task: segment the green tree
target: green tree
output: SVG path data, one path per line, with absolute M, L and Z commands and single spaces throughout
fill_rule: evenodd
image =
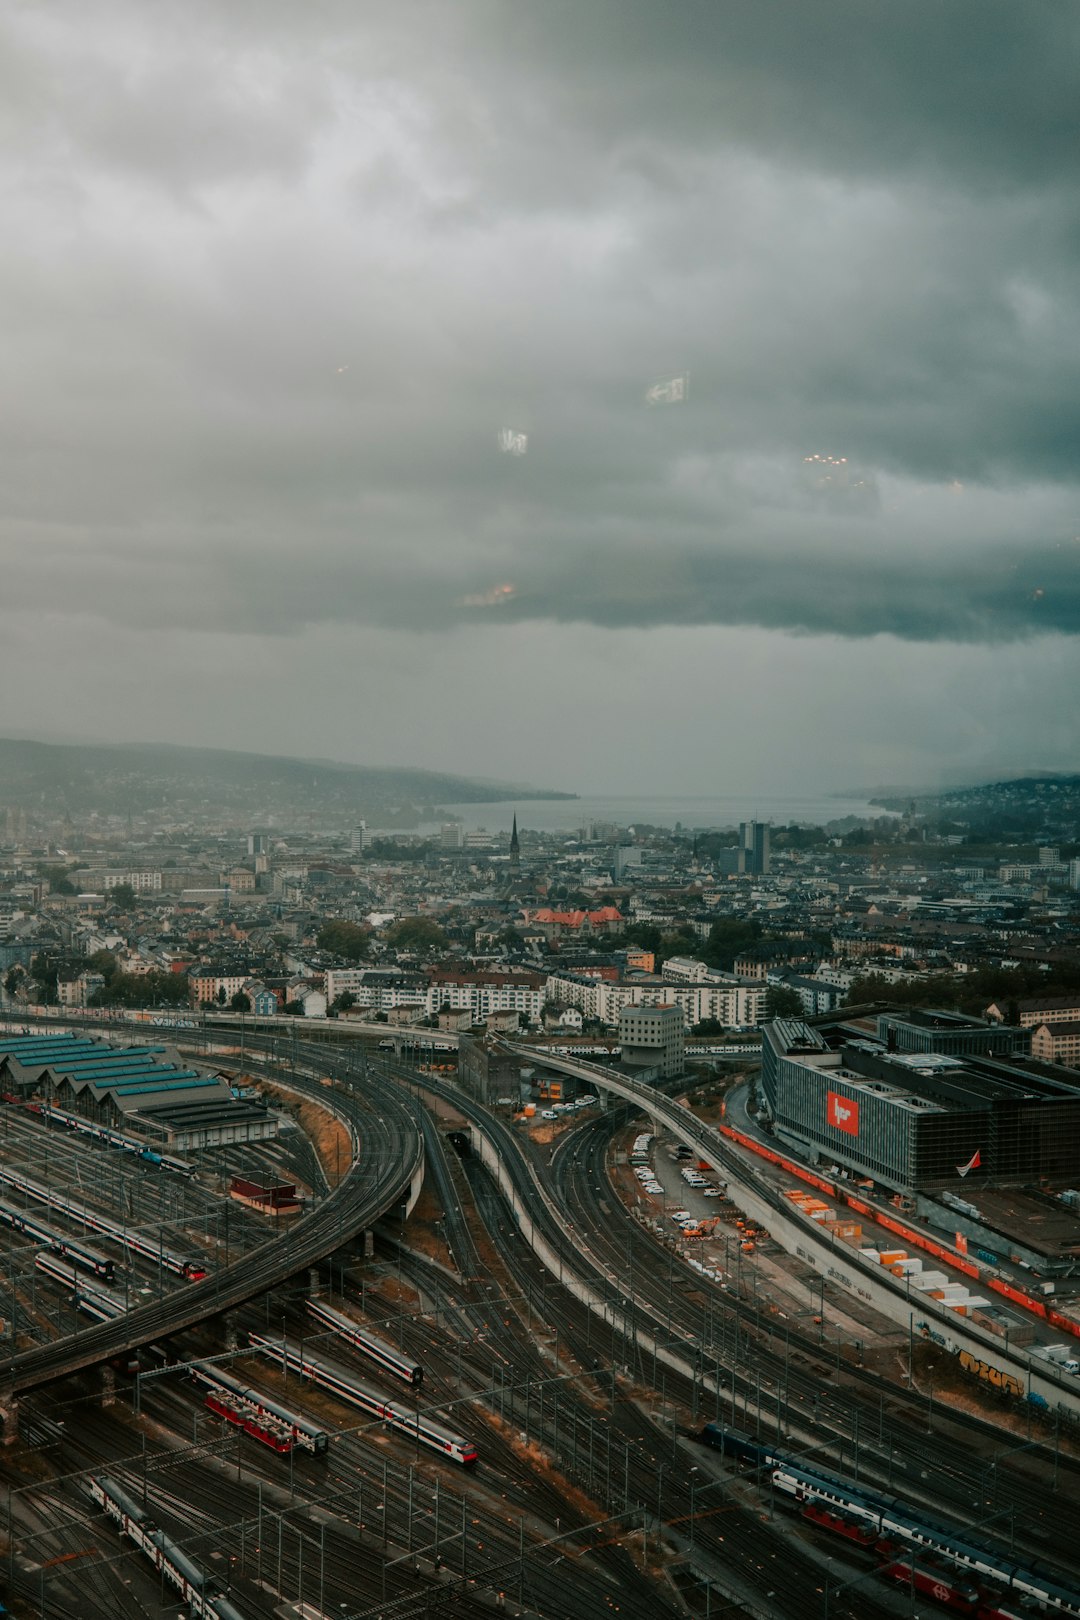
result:
M 40 868 L 40 875 L 49 882 L 50 890 L 53 894 L 72 895 L 78 892 L 75 885 L 69 880 L 67 867 L 57 865 L 48 865 Z
M 705 961 L 715 967 L 730 971 L 736 958 L 745 954 L 761 943 L 764 933 L 761 924 L 754 919 L 721 918 L 713 925 L 702 954 Z
M 789 1018 L 798 1018 L 803 1016 L 804 1010 L 802 1000 L 795 990 L 787 986 L 773 985 L 766 990 L 764 1019 Z
M 101 950 L 91 954 L 87 962 L 88 967 L 93 971 L 101 974 L 108 982 L 117 974 L 118 968 L 117 958 L 113 953 L 107 950 Z
M 122 910 L 133 910 L 136 904 L 136 896 L 135 891 L 129 883 L 122 883 L 113 887 L 111 893 L 112 903 Z
M 370 935 L 368 930 L 354 923 L 341 919 L 326 922 L 317 933 L 317 944 L 320 949 L 356 962 L 368 959 L 370 952 Z
M 427 953 L 446 949 L 448 943 L 447 936 L 441 927 L 430 918 L 419 916 L 404 917 L 388 929 L 386 937 L 387 943 L 396 949 Z
M 4 987 L 8 996 L 14 996 L 22 980 L 26 977 L 25 970 L 20 964 L 15 963 L 8 971 L 4 979 Z
M 340 993 L 329 1006 L 328 1012 L 338 1014 L 349 1011 L 356 1003 L 356 996 L 351 992 L 346 990 Z
M 711 1017 L 706 1017 L 693 1026 L 691 1033 L 696 1036 L 719 1036 L 725 1032 L 725 1025 L 720 1021 Z
M 216 993 L 216 998 L 218 1005 L 224 1007 L 227 1000 L 227 992 L 224 985 L 220 985 Z
M 252 1009 L 251 1000 L 243 990 L 239 990 L 231 997 L 230 1006 L 233 1011 L 240 1013 L 249 1013 Z

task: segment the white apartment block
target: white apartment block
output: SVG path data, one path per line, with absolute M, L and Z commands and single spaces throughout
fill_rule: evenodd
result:
M 713 1019 L 726 1026 L 758 1024 L 763 1017 L 766 991 L 764 985 L 708 984 L 681 985 L 661 984 L 620 984 L 598 979 L 586 979 L 570 975 L 550 974 L 547 981 L 546 994 L 548 999 L 561 1005 L 574 1006 L 586 1017 L 596 1018 L 606 1025 L 617 1024 L 623 1007 L 673 1004 L 681 1007 L 686 1025 L 691 1027 L 706 1019 Z
M 331 1004 L 344 993 L 352 994 L 356 1008 L 388 1013 L 401 1008 L 409 1008 L 427 1012 L 427 993 L 425 983 L 415 976 L 362 968 L 327 969 L 325 981 L 327 1003 Z
M 529 1023 L 539 1023 L 546 995 L 543 983 L 538 980 L 534 983 L 485 975 L 471 978 L 459 974 L 434 980 L 427 991 L 427 1011 L 429 1016 L 437 1015 L 447 1005 L 454 1011 L 470 1011 L 474 1022 L 483 1022 L 492 1014 L 507 1012 L 523 1013 Z
M 135 893 L 139 893 L 160 891 L 162 887 L 162 874 L 159 870 L 131 871 L 119 873 L 112 872 L 102 875 L 102 887 L 105 892 L 122 885 L 129 885 Z

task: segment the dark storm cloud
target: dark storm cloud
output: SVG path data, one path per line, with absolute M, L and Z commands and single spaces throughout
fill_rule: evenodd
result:
M 909 0 L 904 5 L 869 6 L 862 0 L 830 0 L 826 3 L 688 0 L 673 9 L 642 0 L 597 0 L 583 8 L 568 0 L 518 9 L 510 35 L 517 50 L 568 115 L 604 138 L 627 145 L 634 128 L 672 147 L 722 140 L 799 167 L 852 175 L 924 175 L 1002 191 L 1011 186 L 1074 185 L 1076 155 L 1076 68 L 1080 23 L 1076 9 L 1042 0 L 1018 7 L 1009 0 Z M 506 11 L 495 2 L 482 12 L 496 31 Z
M 6 23 L 8 247 L 0 266 L 4 355 L 2 605 L 29 612 L 42 598 L 113 623 L 277 634 L 322 622 L 429 629 L 531 618 L 608 626 L 710 624 L 960 642 L 1078 633 L 1080 366 L 1075 176 L 1078 13 L 1044 4 L 644 4 L 637 0 L 522 6 L 229 6 L 103 7 L 93 31 L 29 9 Z M 689 371 L 686 402 L 648 407 L 648 385 Z M 529 434 L 524 457 L 499 455 L 501 427 Z M 823 480 L 815 455 L 845 470 Z

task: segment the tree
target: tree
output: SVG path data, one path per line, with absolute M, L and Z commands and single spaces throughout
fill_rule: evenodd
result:
M 122 910 L 133 910 L 136 904 L 136 896 L 135 891 L 129 883 L 121 883 L 113 887 L 111 894 L 113 904 Z
M 346 990 L 340 993 L 329 1006 L 328 1013 L 338 1014 L 349 1011 L 356 1003 L 356 996 L 351 992 Z
M 783 985 L 768 986 L 765 998 L 765 1019 L 790 1018 L 799 1018 L 803 1016 L 804 1010 L 802 999 L 794 989 Z
M 401 919 L 387 930 L 387 943 L 396 949 L 417 951 L 423 953 L 446 949 L 448 942 L 447 936 L 441 927 L 430 918 L 419 916 L 412 916 Z
M 55 894 L 70 895 L 77 893 L 76 887 L 69 879 L 67 873 L 68 869 L 62 866 L 48 865 L 41 868 L 41 876 L 48 881 L 51 892 Z
M 711 1017 L 706 1017 L 693 1026 L 691 1033 L 697 1036 L 718 1036 L 724 1034 L 725 1026 L 721 1021 Z
M 341 919 L 326 922 L 317 934 L 316 941 L 320 949 L 356 962 L 368 959 L 370 952 L 370 935 L 368 930 L 354 923 Z
M 90 999 L 89 1005 L 95 1007 L 117 1006 L 135 1008 L 159 1006 L 182 1006 L 188 1003 L 188 984 L 185 975 L 159 972 L 143 975 L 115 972 Z
M 248 1013 L 252 1010 L 252 1006 L 250 998 L 243 990 L 239 990 L 233 996 L 230 1002 L 230 1006 L 233 1011 L 240 1013 Z
M 294 1016 L 303 1016 L 304 1010 L 302 1002 L 294 999 L 286 1003 L 284 1011 L 287 1015 Z
M 216 999 L 219 1006 L 225 1007 L 227 999 L 227 992 L 224 985 L 219 985 L 216 995 Z
M 764 936 L 761 924 L 753 919 L 721 918 L 713 925 L 703 952 L 704 960 L 711 965 L 727 971 L 732 969 L 735 959 L 758 945 Z
M 8 996 L 14 996 L 21 982 L 25 976 L 25 970 L 20 964 L 16 963 L 9 970 L 4 979 L 4 987 Z
M 94 952 L 87 959 L 87 967 L 93 971 L 100 974 L 107 980 L 111 979 L 118 971 L 118 962 L 114 953 L 108 950 L 103 949 Z

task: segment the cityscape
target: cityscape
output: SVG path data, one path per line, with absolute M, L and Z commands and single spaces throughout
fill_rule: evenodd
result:
M 340 803 L 248 821 L 225 787 L 206 791 L 191 760 L 191 807 L 116 812 L 31 801 L 3 807 L 0 852 L 0 1224 L 11 1513 L 6 1592 L 13 1612 L 127 1613 L 127 1597 L 215 1616 L 465 1612 L 497 1605 L 512 1613 L 793 1614 L 808 1582 L 833 1613 L 876 1617 L 922 1602 L 1005 1616 L 1020 1589 L 1050 1614 L 1073 1602 L 1068 1552 L 1049 1562 L 1044 1545 L 1074 1511 L 1080 1470 L 1080 857 L 1073 778 L 1024 779 L 880 806 L 824 824 L 616 825 L 487 831 L 447 818 L 426 831 L 378 830 Z M 96 1510 L 126 1539 L 72 1584 Z
M 40 4 L 0 12 L 0 327 L 0 1620 L 1024 1620 L 1080 1616 L 1080 281 L 1076 229 L 1080 10 L 1042 0 L 579 0 L 395 0 L 394 5 Z

